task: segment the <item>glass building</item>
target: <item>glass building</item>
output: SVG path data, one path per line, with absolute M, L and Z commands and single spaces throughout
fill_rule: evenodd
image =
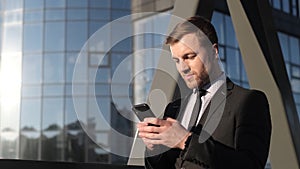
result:
M 109 128 L 105 129 L 93 122 L 94 118 L 92 113 L 88 113 L 89 125 L 94 128 L 94 139 L 90 139 L 82 129 L 74 109 L 72 97 L 72 81 L 74 66 L 80 50 L 91 35 L 104 25 L 112 20 L 131 13 L 131 5 L 127 1 L 93 0 L 1 0 L 1 47 L 1 111 L 0 158 L 7 158 L 34 159 L 57 161 L 83 161 L 88 162 L 123 163 L 127 160 L 121 157 L 117 158 L 100 148 L 99 144 L 106 148 L 114 147 Z M 92 61 L 99 55 L 104 55 L 100 52 L 89 53 L 89 68 L 99 72 L 94 85 L 98 103 L 108 120 L 116 129 L 128 135 L 132 135 L 132 123 L 119 115 L 111 102 L 109 81 L 113 70 L 128 54 L 132 53 L 132 41 L 129 39 L 113 47 L 105 57 L 105 61 L 98 65 Z M 82 109 L 86 112 L 94 112 L 88 105 L 90 97 L 89 91 L 93 90 L 87 80 L 74 83 L 81 88 Z M 118 143 L 119 147 L 128 147 L 128 143 Z M 130 106 L 123 107 L 123 111 L 130 111 Z M 88 71 L 84 76 L 91 80 Z M 124 148 L 125 152 L 129 153 L 130 148 Z M 117 98 L 122 100 L 122 92 Z M 119 83 L 120 88 L 124 87 Z
M 137 70 L 147 67 L 156 67 L 159 61 L 159 54 L 156 49 L 163 48 L 164 36 L 145 32 L 157 31 L 166 32 L 170 18 L 163 13 L 172 14 L 174 0 L 72 0 L 0 0 L 0 72 L 0 93 L 0 158 L 61 161 L 115 163 L 126 164 L 131 149 L 131 141 L 120 141 L 110 133 L 115 130 L 129 137 L 134 137 L 135 123 L 123 116 L 132 116 L 131 104 L 127 104 L 129 99 L 133 104 L 147 101 L 155 69 L 147 69 L 137 74 L 130 84 L 125 80 L 119 80 L 114 85 L 118 86 L 113 99 L 111 91 L 113 74 L 122 64 L 126 64 L 126 69 L 120 70 L 128 75 L 135 74 Z M 215 26 L 219 37 L 219 50 L 222 63 L 227 74 L 234 82 L 248 88 L 249 86 L 231 19 L 227 8 L 223 5 L 217 5 L 212 18 L 212 22 Z M 108 23 L 124 16 L 143 12 L 158 12 L 132 17 L 132 29 L 134 36 L 125 39 L 114 45 L 108 52 L 100 47 L 94 51 L 88 51 L 86 64 L 89 70 L 81 74 L 83 81 L 73 81 L 74 71 L 80 51 L 93 34 Z M 300 34 L 278 26 L 277 29 L 298 113 L 300 116 Z M 269 0 L 278 16 L 299 20 L 299 2 L 295 0 L 288 1 L 278 0 Z M 76 96 L 80 101 L 80 111 L 85 112 L 86 116 L 83 123 L 76 113 L 73 100 L 74 95 L 74 84 L 77 88 Z M 97 108 L 90 105 L 94 97 L 104 117 L 103 122 L 98 122 L 95 113 Z M 128 155 L 124 157 L 113 154 L 109 151 L 117 150 Z M 112 128 L 108 128 L 102 125 L 106 120 Z M 87 135 L 84 124 L 91 132 Z M 265 167 L 270 169 L 270 163 Z M 99 64 L 99 57 L 103 58 Z M 95 77 L 93 72 L 97 72 Z

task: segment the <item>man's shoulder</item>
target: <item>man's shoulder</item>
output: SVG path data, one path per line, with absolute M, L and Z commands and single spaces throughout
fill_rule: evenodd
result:
M 256 101 L 261 102 L 259 101 L 267 102 L 267 98 L 265 93 L 262 91 L 258 89 L 252 89 L 246 88 L 236 84 L 234 84 L 234 86 L 231 91 L 230 90 L 232 96 L 230 97 L 237 99 L 241 101 L 246 100 L 250 101 L 248 100 Z

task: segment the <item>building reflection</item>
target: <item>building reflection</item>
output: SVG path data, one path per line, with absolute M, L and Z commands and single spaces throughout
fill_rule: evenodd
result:
M 25 126 L 21 129 L 20 140 L 20 158 L 25 159 L 34 160 L 39 159 L 39 153 L 41 153 L 41 160 L 54 161 L 67 161 L 80 162 L 89 161 L 94 162 L 96 161 L 105 163 L 110 162 L 123 164 L 127 162 L 127 157 L 122 157 L 106 151 L 102 148 L 109 148 L 113 145 L 119 144 L 118 148 L 123 148 L 129 154 L 128 147 L 133 143 L 129 142 L 121 142 L 116 138 L 110 138 L 110 131 L 97 131 L 95 127 L 97 122 L 91 117 L 88 121 L 89 135 L 84 131 L 82 125 L 85 125 L 78 120 L 75 121 L 66 125 L 62 128 L 57 124 L 50 124 L 47 128 L 42 131 L 38 131 L 36 128 L 29 126 Z M 120 114 L 116 108 L 113 108 L 112 113 L 112 122 L 113 129 L 120 133 L 129 137 L 133 136 L 132 122 Z M 15 153 L 9 151 L 15 151 L 14 144 L 19 141 L 17 137 L 14 139 L 2 141 L 2 145 L 7 151 L 3 151 L 3 155 L 8 156 Z M 7 133 L 7 135 L 12 132 L 11 129 L 8 128 L 3 131 Z M 130 110 L 124 109 L 122 113 L 132 113 Z M 102 134 L 99 139 L 96 137 Z M 101 142 L 96 143 L 97 141 Z

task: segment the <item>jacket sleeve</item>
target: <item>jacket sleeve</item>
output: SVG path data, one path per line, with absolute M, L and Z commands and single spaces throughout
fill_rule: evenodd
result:
M 212 168 L 217 169 L 222 168 L 241 169 L 239 168 L 248 169 L 264 169 L 268 155 L 271 132 L 271 123 L 268 103 L 264 93 L 257 91 L 251 91 L 239 105 L 236 114 L 234 143 L 234 147 L 229 147 L 215 140 L 211 137 L 203 143 L 199 143 L 199 133 L 195 132 L 191 135 L 185 149 L 183 150 L 181 158 L 189 163 L 197 164 L 204 168 Z
M 154 150 L 150 150 L 146 148 L 145 155 L 145 167 L 148 169 L 171 169 L 175 167 L 174 165 L 180 153 L 180 149 L 171 149 L 165 146 L 161 145 L 155 145 Z M 181 98 L 167 105 L 167 106 L 164 113 L 164 117 L 170 117 L 174 119 L 177 117 L 179 112 L 181 103 Z

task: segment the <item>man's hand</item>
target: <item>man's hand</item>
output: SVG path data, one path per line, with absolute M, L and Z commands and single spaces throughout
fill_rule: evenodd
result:
M 187 139 L 191 134 L 176 120 L 171 118 L 168 118 L 165 120 L 160 119 L 156 118 L 145 118 L 145 120 L 144 121 L 137 124 L 137 127 L 139 131 L 139 136 L 142 138 L 148 149 L 152 150 L 153 149 L 153 145 L 157 145 L 159 144 L 164 145 L 171 148 L 177 148 L 184 149 L 185 145 L 184 144 Z M 153 124 L 158 126 L 151 126 L 148 124 Z

